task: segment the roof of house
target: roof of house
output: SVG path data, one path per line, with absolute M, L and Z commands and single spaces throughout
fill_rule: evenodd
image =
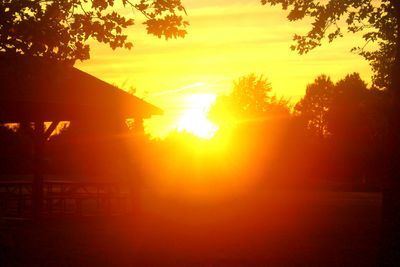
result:
M 15 56 L 0 55 L 0 122 L 38 121 L 52 121 L 57 120 L 62 121 L 80 119 L 91 119 L 96 118 L 101 119 L 105 117 L 114 118 L 148 118 L 154 115 L 162 115 L 162 110 L 118 88 L 72 66 L 67 64 L 37 57 Z

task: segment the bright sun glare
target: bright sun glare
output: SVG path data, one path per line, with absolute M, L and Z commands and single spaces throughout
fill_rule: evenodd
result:
M 204 93 L 202 94 L 193 94 L 187 97 L 186 100 L 188 107 L 183 113 L 179 119 L 177 127 L 178 132 L 182 132 L 185 131 L 193 134 L 201 138 L 208 139 L 212 138 L 218 129 L 218 127 L 210 121 L 207 116 L 210 107 L 217 97 L 213 94 L 208 94 Z

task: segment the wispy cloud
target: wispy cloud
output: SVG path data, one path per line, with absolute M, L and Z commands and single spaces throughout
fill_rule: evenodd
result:
M 200 88 L 205 88 L 203 87 L 207 85 L 205 82 L 197 82 L 190 84 L 177 89 L 167 90 L 156 92 L 151 94 L 151 97 L 163 96 L 168 95 L 179 93 L 185 91 L 189 91 L 196 90 Z

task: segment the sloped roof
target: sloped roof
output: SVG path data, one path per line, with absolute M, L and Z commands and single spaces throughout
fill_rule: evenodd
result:
M 148 118 L 154 115 L 162 115 L 162 110 L 128 93 L 89 74 L 79 70 L 67 64 L 35 57 L 0 55 L 0 122 L 43 121 L 84 119 L 101 119 L 105 117 L 114 118 Z

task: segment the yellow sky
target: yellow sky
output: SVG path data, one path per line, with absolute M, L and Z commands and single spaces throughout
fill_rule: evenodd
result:
M 134 47 L 131 51 L 121 49 L 113 51 L 106 46 L 93 43 L 91 47 L 91 59 L 82 63 L 77 63 L 77 67 L 93 75 L 127 90 L 131 87 L 137 88 L 137 95 L 165 110 L 164 116 L 146 121 L 146 130 L 156 137 L 164 136 L 177 126 L 179 119 L 186 110 L 190 109 L 187 97 L 193 94 L 228 93 L 234 79 L 252 72 L 265 75 L 272 84 L 273 92 L 279 96 L 291 97 L 294 102 L 304 94 L 306 84 L 312 82 L 317 75 L 324 73 L 336 80 L 351 72 L 359 72 L 364 80 L 370 82 L 371 73 L 367 62 L 357 55 L 350 53 L 351 47 L 364 44 L 361 39 L 350 35 L 331 44 L 320 47 L 306 55 L 300 56 L 290 50 L 293 33 L 305 33 L 308 27 L 307 21 L 291 23 L 286 20 L 285 13 L 279 9 L 261 5 L 259 0 L 183 0 L 190 24 L 187 36 L 183 39 L 167 41 L 146 35 L 144 27 L 139 24 L 129 29 L 129 39 L 134 42 Z

